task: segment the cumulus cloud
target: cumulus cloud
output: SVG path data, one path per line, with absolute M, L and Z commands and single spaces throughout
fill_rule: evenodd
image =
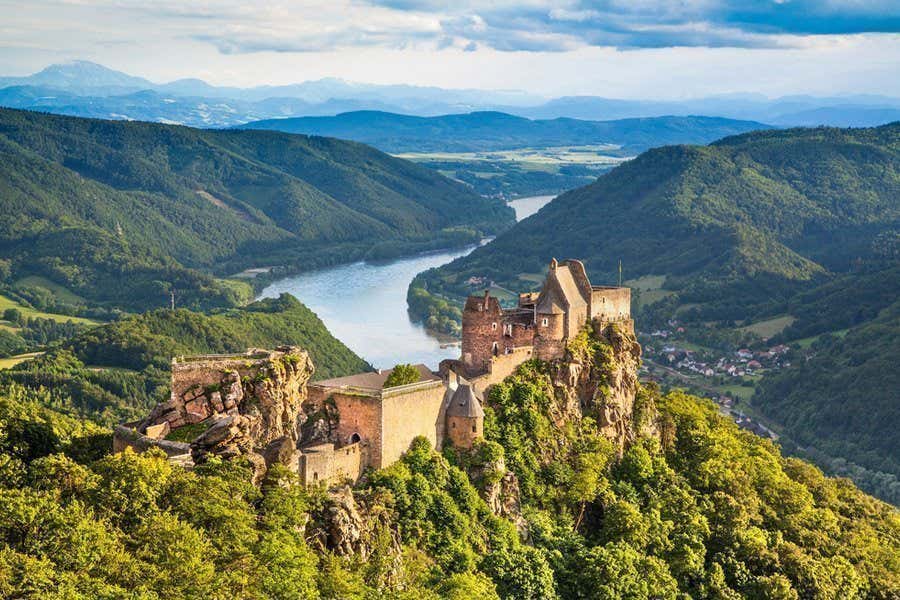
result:
M 67 5 L 138 15 L 137 19 L 152 21 L 184 38 L 210 43 L 226 55 L 262 52 L 303 53 L 362 47 L 446 49 L 559 52 L 588 47 L 613 47 L 623 49 L 682 47 L 755 48 L 803 47 L 812 36 L 900 32 L 900 7 L 897 0 L 458 0 L 281 0 L 251 3 L 241 0 L 153 0 L 32 0 L 31 5 Z

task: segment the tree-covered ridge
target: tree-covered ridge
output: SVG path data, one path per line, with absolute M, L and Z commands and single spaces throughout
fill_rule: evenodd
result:
M 389 152 L 482 152 L 507 149 L 555 147 L 559 146 L 609 144 L 623 147 L 625 152 L 638 152 L 657 146 L 682 143 L 708 143 L 722 137 L 770 127 L 762 123 L 715 117 L 687 116 L 670 116 L 597 121 L 563 118 L 535 120 L 500 112 L 477 112 L 425 117 L 377 111 L 354 111 L 331 116 L 312 116 L 262 120 L 240 125 L 242 129 L 270 130 L 350 139 L 372 145 Z
M 426 278 L 430 290 L 460 294 L 469 276 L 486 276 L 511 289 L 531 288 L 533 281 L 517 279 L 519 274 L 541 273 L 548 255 L 583 257 L 593 281 L 615 281 L 619 259 L 631 279 L 645 275 L 666 275 L 665 289 L 680 291 L 686 302 L 726 301 L 739 296 L 743 306 L 786 295 L 829 271 L 847 270 L 852 260 L 874 257 L 878 236 L 897 227 L 900 216 L 900 123 L 871 129 L 847 130 L 821 128 L 752 133 L 733 137 L 707 147 L 681 146 L 652 149 L 599 178 L 596 183 L 562 195 L 485 246 Z
M 900 388 L 900 373 L 896 370 L 897 358 L 900 354 L 900 302 L 895 302 L 881 311 L 877 318 L 851 329 L 843 336 L 825 334 L 810 347 L 810 357 L 793 368 L 764 379 L 753 399 L 755 405 L 769 414 L 777 415 L 799 452 L 813 456 L 838 473 L 854 476 L 861 466 L 871 472 L 866 478 L 871 491 L 896 503 L 900 502 L 900 433 L 897 426 L 900 421 L 900 406 L 897 395 Z
M 243 352 L 248 348 L 272 348 L 279 345 L 291 344 L 307 348 L 316 366 L 316 378 L 336 377 L 370 370 L 371 366 L 331 335 L 315 314 L 293 297 L 285 294 L 276 299 L 261 300 L 240 309 L 230 309 L 207 315 L 182 309 L 175 310 L 161 309 L 137 315 L 85 331 L 43 356 L 0 373 L 0 383 L 16 383 L 32 389 L 47 389 L 49 397 L 47 404 L 63 412 L 109 425 L 141 417 L 168 393 L 170 362 L 173 356 L 198 354 Z
M 89 299 L 139 308 L 161 305 L 168 288 L 180 289 L 185 306 L 229 305 L 240 301 L 233 289 L 191 269 L 205 269 L 228 275 L 249 266 L 323 264 L 391 252 L 391 243 L 399 248 L 427 247 L 442 239 L 449 243 L 500 230 L 513 222 L 513 211 L 498 200 L 485 199 L 434 172 L 357 143 L 269 132 L 199 130 L 158 124 L 91 120 L 2 109 L 0 115 L 0 196 L 6 209 L 0 217 L 0 239 L 4 258 L 10 259 L 9 283 L 33 274 L 44 276 Z
M 900 520 L 896 509 L 861 493 L 846 480 L 830 479 L 801 460 L 783 458 L 773 443 L 738 429 L 709 402 L 677 392 L 662 396 L 653 386 L 640 390 L 635 419 L 640 432 L 621 455 L 599 432 L 592 416 L 560 423 L 550 366 L 530 361 L 490 393 L 484 441 L 469 453 L 437 453 L 420 437 L 398 464 L 370 474 L 353 493 L 364 523 L 360 547 L 337 549 L 328 541 L 328 520 L 341 513 L 346 492 L 330 496 L 300 487 L 295 477 L 275 466 L 259 488 L 250 483 L 252 473 L 239 462 L 212 461 L 189 472 L 170 465 L 160 453 L 103 455 L 92 442 L 97 430 L 43 407 L 37 393 L 8 387 L 0 403 L 0 591 L 4 596 L 133 597 L 340 598 L 619 599 L 743 598 L 890 599 L 900 594 Z M 494 514 L 479 492 L 508 466 L 522 484 L 520 530 L 510 520 Z M 585 346 L 595 361 L 606 351 L 599 342 Z

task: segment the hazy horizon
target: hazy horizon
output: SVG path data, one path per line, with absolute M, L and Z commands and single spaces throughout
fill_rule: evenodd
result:
M 0 0 L 6 19 L 0 27 L 0 73 L 23 77 L 52 64 L 83 59 L 159 83 L 194 77 L 218 86 L 248 87 L 291 84 L 328 78 L 376 84 L 404 84 L 452 89 L 519 90 L 545 97 L 588 95 L 611 98 L 669 100 L 735 94 L 838 96 L 864 94 L 900 96 L 900 12 L 895 3 L 879 0 L 853 2 L 796 0 L 746 5 L 722 0 L 656 3 L 608 1 L 463 2 L 450 9 L 429 0 L 290 0 L 253 5 L 227 0 L 190 4 L 166 0 L 150 4 L 111 0 L 37 0 L 26 5 Z

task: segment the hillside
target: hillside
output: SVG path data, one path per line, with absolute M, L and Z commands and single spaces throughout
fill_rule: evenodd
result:
M 875 319 L 849 329 L 844 336 L 824 335 L 810 347 L 810 356 L 795 367 L 763 379 L 752 403 L 766 413 L 777 417 L 797 449 L 825 464 L 833 471 L 846 476 L 865 477 L 872 491 L 896 504 L 900 502 L 900 416 L 897 394 L 900 389 L 900 375 L 895 367 L 900 353 L 900 302 L 896 301 L 897 296 L 895 279 L 894 303 L 883 309 Z
M 543 272 L 547 256 L 584 258 L 593 281 L 615 282 L 620 259 L 628 280 L 650 275 L 665 275 L 664 289 L 680 293 L 680 302 L 698 304 L 721 318 L 744 319 L 748 306 L 783 298 L 827 277 L 829 272 L 848 270 L 851 261 L 876 257 L 878 237 L 896 229 L 900 220 L 900 123 L 871 130 L 805 129 L 759 132 L 724 139 L 709 146 L 674 146 L 651 150 L 609 172 L 593 184 L 559 196 L 540 211 L 482 247 L 425 278 L 434 291 L 459 297 L 469 291 L 464 283 L 470 276 L 485 276 L 512 290 L 532 289 L 535 275 Z
M 891 599 L 900 594 L 900 527 L 895 509 L 860 492 L 848 480 L 830 479 L 804 461 L 782 457 L 774 444 L 738 429 L 705 400 L 675 392 L 663 396 L 653 386 L 639 388 L 627 448 L 616 448 L 597 423 L 601 410 L 582 415 L 563 401 L 576 391 L 554 379 L 554 365 L 531 361 L 493 389 L 486 400 L 485 439 L 469 450 L 436 451 L 428 440 L 419 436 L 398 463 L 371 473 L 355 487 L 303 488 L 292 471 L 274 462 L 261 482 L 255 482 L 250 461 L 213 459 L 188 470 L 167 461 L 159 452 L 107 454 L 109 445 L 102 429 L 47 409 L 47 393 L 10 386 L 0 391 L 0 591 L 3 596 L 130 597 L 205 597 L 347 599 L 370 598 L 484 600 L 747 598 Z M 601 382 L 614 350 L 601 339 L 586 334 L 579 339 L 579 357 L 597 364 L 594 384 Z M 512 485 L 515 494 L 496 492 Z
M 762 392 L 750 400 L 760 374 L 740 379 L 719 373 L 701 379 L 691 370 L 671 385 L 695 382 L 710 393 L 732 394 L 746 390 L 741 410 L 755 410 L 780 429 L 785 444 L 803 448 L 823 466 L 853 476 L 859 484 L 894 501 L 900 461 L 893 433 L 900 421 L 895 411 L 896 387 L 883 382 L 886 365 L 899 359 L 889 308 L 900 294 L 897 234 L 900 229 L 900 123 L 872 129 L 806 129 L 760 132 L 729 138 L 705 147 L 678 146 L 651 150 L 613 170 L 593 184 L 562 195 L 533 216 L 466 257 L 437 270 L 421 274 L 409 288 L 410 307 L 424 321 L 442 323 L 458 318 L 453 303 L 482 287 L 467 283 L 483 278 L 511 291 L 532 290 L 549 257 L 584 257 L 592 282 L 615 283 L 620 259 L 625 280 L 638 289 L 634 310 L 644 334 L 668 329 L 668 339 L 654 338 L 654 346 L 691 349 L 711 368 L 718 362 L 734 362 L 736 349 L 748 347 L 759 353 L 778 343 L 788 343 L 794 352 L 785 361 L 800 370 L 763 371 Z M 774 332 L 752 335 L 754 324 L 768 320 L 782 322 Z M 839 459 L 857 466 L 839 468 Z M 876 329 L 886 337 L 876 341 Z
M 175 289 L 182 307 L 228 306 L 243 300 L 240 289 L 220 283 L 205 273 L 231 274 L 247 267 L 281 265 L 294 269 L 451 244 L 501 230 L 513 222 L 513 212 L 500 201 L 485 199 L 432 171 L 356 143 L 270 132 L 214 131 L 154 124 L 88 120 L 0 109 L 0 195 L 5 209 L 0 217 L 0 251 L 5 260 L 4 279 L 7 286 L 31 275 L 42 276 L 93 303 L 105 303 L 138 310 L 165 305 L 168 289 Z
M 302 117 L 257 121 L 242 125 L 243 129 L 270 130 L 327 136 L 353 140 L 373 145 L 386 152 L 483 152 L 508 149 L 607 144 L 621 146 L 624 152 L 635 153 L 657 146 L 684 143 L 704 144 L 726 136 L 770 127 L 761 123 L 713 117 L 660 117 L 599 121 L 587 121 L 565 118 L 546 120 L 532 120 L 500 112 L 478 112 L 430 117 L 422 117 L 374 111 L 356 111 L 329 117 Z
M 83 331 L 36 359 L 0 372 L 0 386 L 15 384 L 34 390 L 47 389 L 52 399 L 46 403 L 60 411 L 108 425 L 142 416 L 168 393 L 170 360 L 173 356 L 194 354 L 243 352 L 249 347 L 268 348 L 287 344 L 300 345 L 307 348 L 317 367 L 315 378 L 327 378 L 352 374 L 372 369 L 369 365 L 333 336 L 315 314 L 293 297 L 285 294 L 278 298 L 258 301 L 245 307 L 206 314 L 183 310 L 158 309 Z

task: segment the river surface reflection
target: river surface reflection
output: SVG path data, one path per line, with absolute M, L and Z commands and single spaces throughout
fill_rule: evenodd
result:
M 292 294 L 316 313 L 333 335 L 377 368 L 389 368 L 401 362 L 424 363 L 434 369 L 442 359 L 459 356 L 458 342 L 440 340 L 431 335 L 422 326 L 412 322 L 407 311 L 406 296 L 408 285 L 418 273 L 447 263 L 472 251 L 474 247 L 422 255 L 386 262 L 360 262 L 299 274 L 272 283 L 262 291 L 260 298 L 275 297 L 285 292 Z M 518 220 L 531 216 L 554 196 L 539 196 L 510 201 Z

